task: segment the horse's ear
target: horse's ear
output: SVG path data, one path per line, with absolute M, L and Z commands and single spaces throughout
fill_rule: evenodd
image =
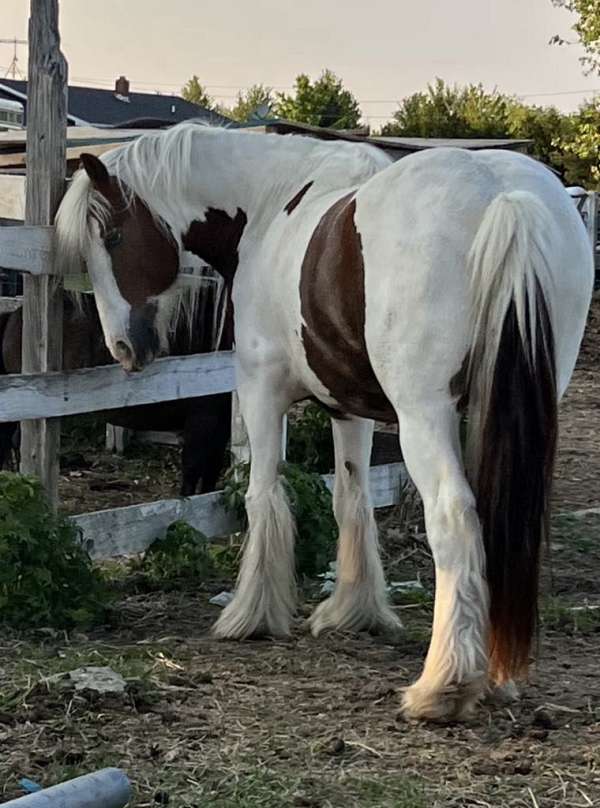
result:
M 98 187 L 105 185 L 109 182 L 109 174 L 107 169 L 103 162 L 96 157 L 95 155 L 87 153 L 81 153 L 80 159 L 84 169 L 88 175 L 93 184 Z

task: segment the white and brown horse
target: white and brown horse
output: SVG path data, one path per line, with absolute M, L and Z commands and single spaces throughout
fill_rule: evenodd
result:
M 238 392 L 251 446 L 251 475 L 247 501 L 249 531 L 235 596 L 218 621 L 215 633 L 224 638 L 243 638 L 258 632 L 287 635 L 295 606 L 294 524 L 278 474 L 283 416 L 292 402 L 313 395 L 332 413 L 336 463 L 334 510 L 339 527 L 338 580 L 334 593 L 317 608 L 310 622 L 315 635 L 325 629 L 357 630 L 398 624 L 387 600 L 368 485 L 373 419 L 398 420 L 403 456 L 424 501 L 427 531 L 437 571 L 433 636 L 422 675 L 403 695 L 408 716 L 438 719 L 466 716 L 491 680 L 501 684 L 526 669 L 535 621 L 539 548 L 546 532 L 557 429 L 557 402 L 569 382 L 579 348 L 592 290 L 592 256 L 585 229 L 571 199 L 551 172 L 526 156 L 503 151 L 470 152 L 448 148 L 422 152 L 393 164 L 369 146 L 223 131 L 185 123 L 166 132 L 149 134 L 98 159 L 86 155 L 56 218 L 59 246 L 65 258 L 84 260 L 91 275 L 108 348 L 126 369 L 138 369 L 162 351 L 181 249 L 191 250 L 218 270 L 230 286 L 234 308 Z M 458 420 L 468 407 L 468 452 L 462 461 Z

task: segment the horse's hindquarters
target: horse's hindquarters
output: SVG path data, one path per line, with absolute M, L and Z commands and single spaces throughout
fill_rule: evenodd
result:
M 384 392 L 398 413 L 401 443 L 407 467 L 423 498 L 429 539 L 435 562 L 437 583 L 432 640 L 422 677 L 406 693 L 405 710 L 411 717 L 447 718 L 464 716 L 485 691 L 491 626 L 497 672 L 503 680 L 520 671 L 528 653 L 537 593 L 537 548 L 546 523 L 557 394 L 568 384 L 583 331 L 592 285 L 591 258 L 585 232 L 566 193 L 544 168 L 519 155 L 476 156 L 447 151 L 388 171 L 370 181 L 357 195 L 356 226 L 362 240 L 365 275 L 365 335 L 370 361 Z M 506 477 L 484 493 L 490 502 L 482 532 L 477 505 L 465 474 L 459 439 L 459 400 L 480 400 L 484 387 L 465 386 L 470 359 L 471 379 L 495 376 L 498 363 L 519 364 L 532 391 L 543 388 L 545 395 L 519 398 L 508 379 L 506 390 L 495 388 L 496 407 L 483 408 L 479 419 L 470 411 L 469 422 L 498 425 L 499 432 L 484 429 L 480 455 L 498 465 L 500 444 L 519 461 L 503 465 Z M 528 433 L 535 429 L 540 420 L 535 456 L 521 462 L 520 434 L 511 424 L 529 424 Z M 485 323 L 486 353 L 474 352 L 473 336 L 482 317 Z M 558 391 L 546 342 L 551 321 L 555 343 Z M 518 326 L 505 335 L 507 314 L 512 306 L 521 313 Z M 522 479 L 527 478 L 536 489 L 529 499 L 522 497 Z M 485 569 L 493 571 L 491 611 Z M 535 289 L 540 290 L 545 306 L 534 304 Z M 509 524 L 510 537 L 496 527 Z M 499 579 L 507 582 L 508 589 L 496 586 Z M 537 333 L 537 349 L 528 346 Z M 531 548 L 526 560 L 521 547 Z

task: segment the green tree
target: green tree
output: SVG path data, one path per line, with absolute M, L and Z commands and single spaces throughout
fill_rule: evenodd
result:
M 234 120 L 242 122 L 247 122 L 260 107 L 267 107 L 270 112 L 273 102 L 273 88 L 260 84 L 250 86 L 246 91 L 238 93 L 236 104 L 230 109 L 224 109 L 223 112 Z
M 214 109 L 215 105 L 214 99 L 209 95 L 205 87 L 201 84 L 197 75 L 193 75 L 188 81 L 182 89 L 182 97 L 187 101 L 209 110 Z
M 590 188 L 600 188 L 600 96 L 581 105 L 578 112 L 571 115 L 566 119 L 566 125 L 555 139 L 555 144 L 562 152 L 566 178 L 570 182 L 580 184 Z M 600 0 L 552 0 L 555 6 L 561 7 L 577 15 L 577 19 L 572 27 L 585 51 L 585 55 L 581 59 L 586 73 L 600 73 Z M 566 44 L 564 39 L 558 35 L 550 39 L 551 43 Z
M 358 102 L 352 93 L 343 87 L 342 81 L 331 70 L 324 70 L 314 84 L 306 74 L 299 74 L 295 81 L 294 94 L 278 93 L 274 107 L 274 111 L 279 117 L 292 121 L 305 123 L 316 126 L 340 129 L 351 129 L 359 126 L 361 113 Z
M 600 0 L 552 0 L 554 5 L 565 9 L 577 15 L 577 20 L 572 27 L 576 34 L 579 42 L 585 50 L 585 54 L 581 60 L 586 67 L 588 72 L 600 72 Z M 558 44 L 567 44 L 563 38 L 557 35 L 549 41 Z
M 582 105 L 577 113 L 572 114 L 567 118 L 562 133 L 555 139 L 555 146 L 560 151 L 567 181 L 572 184 L 578 184 L 590 189 L 600 189 L 600 97 Z
M 554 107 L 527 106 L 514 97 L 495 91 L 487 93 L 481 85 L 470 85 L 463 87 L 448 85 L 439 77 L 426 91 L 413 94 L 402 101 L 391 122 L 383 127 L 382 134 L 390 136 L 455 138 L 506 138 L 527 139 L 533 141 L 528 153 L 560 170 L 564 167 L 563 139 L 572 127 L 567 118 Z
M 426 91 L 413 94 L 402 101 L 393 116 L 393 121 L 383 127 L 382 134 L 392 136 L 454 138 L 499 137 L 506 136 L 508 112 L 514 102 L 512 99 L 497 92 L 487 93 L 480 84 L 463 87 L 448 85 L 438 77 L 433 84 L 429 84 Z
M 569 128 L 568 117 L 563 114 L 555 107 L 548 107 L 530 106 L 515 101 L 508 111 L 506 135 L 518 139 L 529 139 L 533 142 L 528 152 L 538 159 L 560 170 L 564 169 L 564 157 L 561 143 Z

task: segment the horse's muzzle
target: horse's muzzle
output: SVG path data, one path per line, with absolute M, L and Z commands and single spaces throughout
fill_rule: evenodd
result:
M 137 356 L 129 342 L 124 340 L 118 340 L 115 344 L 114 356 L 126 372 L 137 372 L 143 369 L 145 363 Z

